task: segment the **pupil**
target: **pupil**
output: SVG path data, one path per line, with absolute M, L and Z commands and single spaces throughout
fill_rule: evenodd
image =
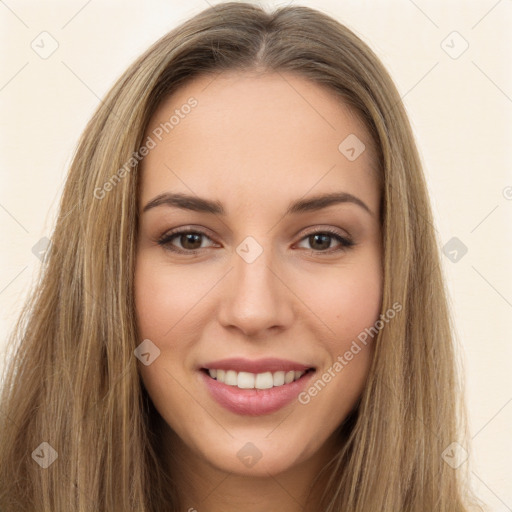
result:
M 192 238 L 190 237 L 195 237 L 196 241 L 195 239 L 196 243 L 201 235 L 197 234 L 185 234 L 187 235 L 182 235 L 184 236 L 186 241 L 187 241 L 184 245 L 183 242 L 183 238 L 182 241 L 183 246 L 190 249 L 194 249 L 198 247 L 187 247 L 187 242 Z M 193 244 L 193 240 L 191 243 Z M 200 243 L 199 244 L 200 246 Z
M 324 248 L 325 249 L 329 248 L 329 241 L 330 235 L 322 234 L 316 234 L 312 236 L 314 238 L 312 239 L 320 238 L 324 238 L 324 241 L 327 239 L 326 246 L 324 242 Z M 313 243 L 312 245 L 314 245 Z

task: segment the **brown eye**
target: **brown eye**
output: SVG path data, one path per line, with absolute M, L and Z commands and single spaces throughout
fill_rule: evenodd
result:
M 333 239 L 332 235 L 324 234 L 312 234 L 314 235 L 309 235 L 308 239 L 310 244 L 314 249 L 323 250 L 329 249 L 331 244 L 331 240 Z
M 164 235 L 158 240 L 158 244 L 173 252 L 187 254 L 195 254 L 206 247 L 201 247 L 203 239 L 212 240 L 204 232 L 182 229 L 169 232 Z M 313 232 L 303 237 L 301 241 L 306 240 L 310 246 L 310 250 L 316 253 L 331 253 L 347 250 L 356 244 L 352 240 L 339 234 L 338 232 L 327 229 L 327 230 Z M 338 242 L 338 247 L 331 248 L 331 244 L 333 239 Z M 179 245 L 174 243 L 176 239 Z
M 178 239 L 184 249 L 191 250 L 195 250 L 201 247 L 201 234 L 197 233 L 187 233 L 185 234 L 180 234 Z
M 201 248 L 202 237 L 210 239 L 205 233 L 198 231 L 183 230 L 179 231 L 175 231 L 165 234 L 158 242 L 158 244 L 163 246 L 167 249 L 176 252 L 189 253 L 193 254 L 199 251 Z M 176 239 L 180 246 L 176 246 L 176 244 L 172 243 Z
M 325 230 L 323 231 L 316 231 L 305 236 L 302 240 L 307 240 L 308 243 L 313 252 L 328 253 L 347 250 L 356 244 L 351 239 L 347 238 L 332 230 Z M 338 242 L 339 246 L 338 248 L 330 248 L 332 240 L 333 238 Z

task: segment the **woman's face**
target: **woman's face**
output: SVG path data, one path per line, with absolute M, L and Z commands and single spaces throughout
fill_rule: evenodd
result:
M 203 76 L 180 89 L 159 106 L 146 132 L 147 152 L 142 164 L 139 203 L 140 218 L 135 279 L 135 300 L 138 326 L 141 345 L 137 350 L 142 380 L 157 410 L 181 441 L 177 447 L 194 459 L 231 473 L 258 475 L 277 474 L 305 462 L 334 455 L 329 447 L 336 429 L 355 405 L 365 383 L 372 355 L 372 338 L 364 333 L 379 318 L 382 290 L 379 193 L 373 168 L 376 158 L 365 126 L 328 90 L 291 74 L 255 74 L 226 72 L 214 78 Z M 335 194 L 342 200 L 322 200 L 318 197 Z

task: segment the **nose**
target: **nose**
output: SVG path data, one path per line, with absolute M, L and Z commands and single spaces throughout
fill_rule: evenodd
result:
M 287 328 L 292 323 L 294 313 L 293 309 L 294 296 L 292 283 L 288 283 L 281 266 L 273 259 L 271 250 L 264 250 L 253 262 L 248 262 L 235 251 L 233 255 L 233 268 L 226 278 L 218 315 L 219 320 L 222 326 L 228 329 L 237 329 L 247 337 L 263 337 Z

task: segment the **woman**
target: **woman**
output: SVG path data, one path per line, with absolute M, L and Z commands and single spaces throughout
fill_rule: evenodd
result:
M 85 130 L 70 169 L 49 254 L 37 290 L 26 307 L 13 338 L 21 343 L 11 359 L 2 401 L 0 510 L 204 511 L 231 510 L 386 511 L 467 511 L 471 504 L 462 473 L 467 465 L 448 462 L 464 453 L 464 408 L 458 395 L 450 320 L 426 187 L 409 123 L 395 86 L 375 54 L 347 28 L 325 15 L 305 7 L 285 7 L 271 14 L 247 3 L 224 3 L 204 11 L 160 39 L 125 72 L 105 98 Z

